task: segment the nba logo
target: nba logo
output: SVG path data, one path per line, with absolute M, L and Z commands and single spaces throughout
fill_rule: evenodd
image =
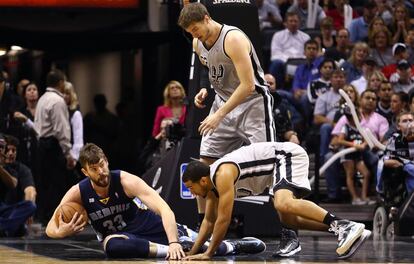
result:
M 186 168 L 188 163 L 182 163 L 180 167 L 180 197 L 183 199 L 194 199 L 195 197 L 195 196 L 191 194 L 190 190 L 185 186 L 182 180 L 183 173 L 185 172 Z

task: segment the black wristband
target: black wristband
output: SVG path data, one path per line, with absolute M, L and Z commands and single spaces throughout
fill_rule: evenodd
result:
M 177 241 L 172 241 L 174 242 L 169 242 L 169 245 L 174 244 L 174 243 L 181 244 Z

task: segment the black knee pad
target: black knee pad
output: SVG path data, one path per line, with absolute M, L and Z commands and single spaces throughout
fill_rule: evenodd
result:
M 107 241 L 106 248 L 105 252 L 108 258 L 144 258 L 148 257 L 149 253 L 149 241 L 144 239 L 136 238 L 132 238 L 126 239 L 118 237 L 114 237 Z

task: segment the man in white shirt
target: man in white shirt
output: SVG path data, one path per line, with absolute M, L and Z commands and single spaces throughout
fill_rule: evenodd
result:
M 285 69 L 285 65 L 286 61 L 290 58 L 304 58 L 304 43 L 311 38 L 309 35 L 299 30 L 300 20 L 298 14 L 296 13 L 287 12 L 284 25 L 285 25 L 286 29 L 280 31 L 275 33 L 272 39 L 271 46 L 271 63 L 269 68 L 269 72 L 275 77 L 278 84 L 279 88 L 284 88 Z

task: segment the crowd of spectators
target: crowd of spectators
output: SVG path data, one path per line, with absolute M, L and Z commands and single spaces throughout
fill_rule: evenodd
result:
M 281 1 L 265 0 L 258 3 L 260 25 L 263 37 L 273 33 L 270 43 L 265 43 L 263 48 L 271 51 L 270 57 L 264 57 L 263 61 L 268 61 L 269 68 L 265 69 L 276 78 L 277 91 L 285 100 L 293 118 L 294 127 L 303 145 L 312 144 L 318 139 L 319 145 L 316 152 L 321 165 L 328 161 L 337 151 L 353 147 L 357 151 L 336 161 L 323 173 L 327 183 L 327 201 L 344 202 L 348 200 L 341 190 L 341 186 L 346 186 L 352 204 L 359 205 L 373 203 L 375 180 L 382 171 L 377 170 L 378 161 L 383 159 L 383 150 L 376 148 L 370 148 L 353 121 L 349 108 L 338 91 L 342 88 L 353 101 L 362 127 L 370 130 L 374 137 L 385 146 L 396 132 L 401 134 L 401 128 L 398 123 L 398 116 L 403 112 L 409 112 L 414 95 L 414 55 L 413 51 L 414 41 L 413 6 L 411 1 L 396 1 L 370 0 L 349 2 L 345 0 L 305 1 Z M 410 154 L 408 144 L 398 144 L 398 150 Z M 408 167 L 404 162 L 394 162 L 393 166 Z M 282 14 L 281 10 L 288 2 L 287 12 Z M 358 189 L 355 179 L 361 182 Z M 412 163 L 414 157 L 407 154 Z

